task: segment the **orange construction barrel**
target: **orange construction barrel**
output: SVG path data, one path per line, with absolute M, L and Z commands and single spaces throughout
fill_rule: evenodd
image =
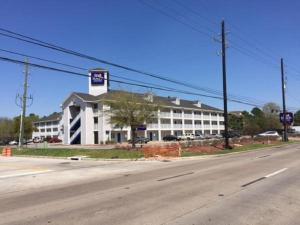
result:
M 6 156 L 7 154 L 7 148 L 3 148 L 2 152 L 2 156 Z
M 10 157 L 11 155 L 12 157 L 12 149 L 10 148 L 6 148 L 6 156 Z

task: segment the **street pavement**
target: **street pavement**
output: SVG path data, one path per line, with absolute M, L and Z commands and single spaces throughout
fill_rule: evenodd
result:
M 71 162 L 67 160 L 49 159 L 11 158 L 0 157 L 0 224 L 31 225 L 56 224 L 74 224 L 99 225 L 103 224 L 148 225 L 172 224 L 193 225 L 295 225 L 300 224 L 300 177 L 300 144 L 294 144 L 285 146 L 237 154 L 197 158 L 167 162 L 151 161 L 85 161 Z

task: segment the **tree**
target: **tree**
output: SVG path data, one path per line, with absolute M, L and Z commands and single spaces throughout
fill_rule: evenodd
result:
M 114 92 L 110 94 L 109 99 L 105 100 L 105 104 L 110 107 L 109 111 L 110 117 L 110 123 L 116 125 L 120 127 L 131 127 L 131 133 L 132 147 L 135 148 L 136 131 L 138 127 L 146 123 L 153 121 L 153 119 L 157 118 L 157 111 L 159 107 L 158 103 L 153 103 L 154 96 L 151 94 L 145 95 L 141 94 L 137 94 L 125 92 Z
M 241 132 L 243 129 L 243 116 L 238 116 L 233 114 L 229 114 L 228 123 L 229 121 L 229 129 L 232 130 Z
M 245 117 L 244 118 L 244 125 L 243 130 L 244 134 L 251 135 L 251 137 L 252 137 L 256 134 L 261 131 L 261 129 L 257 123 L 257 122 L 254 116 L 250 115 L 249 115 Z
M 0 118 L 0 142 L 5 143 L 14 139 L 15 138 L 14 129 L 13 120 L 8 118 Z
M 265 116 L 275 116 L 277 117 L 279 115 L 280 111 L 280 106 L 275 103 L 271 102 L 270 103 L 266 103 L 263 107 L 262 111 L 264 112 Z
M 25 117 L 24 122 L 24 138 L 26 139 L 30 139 L 32 137 L 32 133 L 35 129 L 33 122 L 37 121 L 39 118 L 40 117 L 32 113 L 27 117 Z M 20 130 L 20 116 L 16 117 L 13 120 L 14 133 L 16 137 L 18 137 Z
M 300 110 L 298 110 L 294 115 L 294 125 L 296 126 L 300 126 Z

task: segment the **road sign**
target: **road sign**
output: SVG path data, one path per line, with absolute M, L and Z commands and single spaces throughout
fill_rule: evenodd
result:
M 294 117 L 292 112 L 286 112 L 285 115 L 285 121 L 287 125 L 291 125 L 293 122 Z M 284 123 L 284 113 L 280 113 L 280 121 L 283 125 Z
M 105 72 L 103 71 L 92 71 L 91 74 L 91 84 L 94 85 L 104 85 L 105 79 Z

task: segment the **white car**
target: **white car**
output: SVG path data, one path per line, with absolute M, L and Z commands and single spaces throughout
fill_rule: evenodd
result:
M 16 141 L 11 141 L 10 140 L 9 145 L 18 145 L 18 142 Z
M 266 132 L 258 134 L 257 136 L 260 137 L 279 137 L 279 135 L 277 131 L 266 131 Z

